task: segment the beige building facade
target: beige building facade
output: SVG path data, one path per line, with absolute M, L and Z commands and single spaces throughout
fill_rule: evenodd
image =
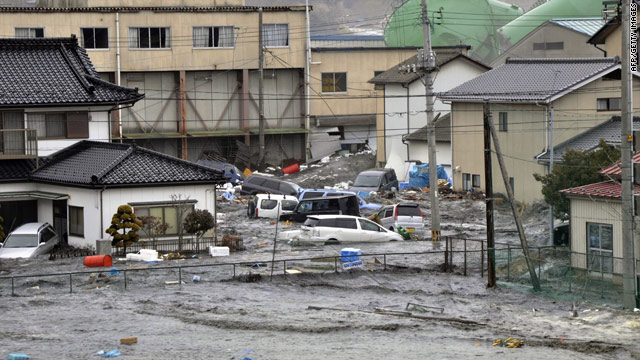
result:
M 415 55 L 418 48 L 394 48 L 386 47 L 381 36 L 347 36 L 312 37 L 312 53 L 310 79 L 310 112 L 312 125 L 321 128 L 338 127 L 342 145 L 355 150 L 366 144 L 374 150 L 379 150 L 379 144 L 376 123 L 379 114 L 384 114 L 384 103 L 379 100 L 384 98 L 384 91 L 376 89 L 374 84 L 368 82 L 375 76 Z
M 548 101 L 533 102 L 529 101 L 505 101 L 493 100 L 489 103 L 492 119 L 495 126 L 506 166 L 517 201 L 528 203 L 544 199 L 541 192 L 541 183 L 535 180 L 533 174 L 548 174 L 548 164 L 539 162 L 536 157 L 550 148 L 610 119 L 614 115 L 619 115 L 620 81 L 615 79 L 616 70 L 610 68 L 609 76 L 602 75 L 553 97 Z M 479 100 L 471 101 L 454 100 L 452 104 L 452 155 L 454 190 L 462 191 L 471 189 L 484 192 L 486 183 L 484 175 L 483 102 Z M 493 192 L 506 194 L 505 185 L 501 175 L 496 156 L 494 151 L 493 158 Z M 640 86 L 640 80 L 634 76 L 634 86 Z M 640 94 L 634 93 L 634 102 L 640 101 Z M 551 129 L 553 125 L 553 143 L 551 143 Z M 553 109 L 553 121 L 551 121 L 551 109 Z
M 140 2 L 128 1 L 88 0 L 84 1 L 41 2 L 37 5 L 67 5 L 71 7 L 0 8 L 0 32 L 11 37 L 68 37 L 75 34 L 104 79 L 137 89 L 147 97 L 133 106 L 113 113 L 112 120 L 112 140 L 134 141 L 140 145 L 189 160 L 212 158 L 233 162 L 238 152 L 244 152 L 247 159 L 258 150 L 258 8 L 245 6 L 243 1 L 164 0 L 155 7 L 140 7 Z M 264 80 L 267 162 L 276 165 L 290 159 L 305 159 L 305 127 L 304 78 L 306 37 L 305 7 L 264 7 L 263 30 L 265 41 Z

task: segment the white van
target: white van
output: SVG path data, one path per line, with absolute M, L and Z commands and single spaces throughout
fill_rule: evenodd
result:
M 294 196 L 289 195 L 267 194 L 257 194 L 248 202 L 247 214 L 249 218 L 265 218 L 278 219 L 278 215 L 286 215 L 291 214 L 298 204 L 298 199 Z
M 377 214 L 377 216 L 382 226 L 392 231 L 396 231 L 399 225 L 401 226 L 409 232 L 419 231 L 424 229 L 423 215 L 418 203 L 401 203 L 395 205 L 387 206 L 381 209 Z

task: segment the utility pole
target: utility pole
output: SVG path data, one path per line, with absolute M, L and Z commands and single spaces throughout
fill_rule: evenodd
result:
M 633 119 L 631 60 L 631 26 L 635 26 L 635 14 L 633 25 L 630 18 L 632 7 L 634 12 L 637 12 L 637 5 L 629 0 L 622 0 L 622 30 L 621 89 L 622 100 L 621 129 L 621 164 L 622 186 L 622 230 L 623 252 L 623 303 L 625 308 L 632 309 L 636 306 L 636 301 L 634 261 L 634 254 L 633 213 L 634 209 L 633 202 L 633 181 L 631 145 L 634 139 L 631 131 Z
M 258 11 L 259 15 L 259 160 L 258 167 L 261 171 L 264 167 L 265 147 L 265 142 L 264 129 L 265 125 L 264 112 L 264 60 L 263 15 L 263 10 L 261 6 Z
M 486 185 L 485 194 L 486 221 L 487 233 L 488 285 L 488 287 L 495 287 L 496 283 L 495 268 L 495 252 L 494 229 L 494 211 L 493 194 L 492 171 L 491 137 L 490 128 L 490 122 L 492 121 L 489 102 L 485 101 L 483 109 L 484 127 L 484 158 L 485 180 Z
M 438 197 L 437 163 L 436 152 L 436 142 L 434 118 L 434 107 L 435 97 L 433 91 L 434 76 L 436 71 L 435 58 L 431 45 L 430 25 L 427 8 L 427 0 L 422 0 L 423 40 L 423 45 L 422 56 L 418 55 L 418 64 L 422 71 L 425 72 L 424 81 L 426 96 L 426 107 L 427 123 L 429 168 L 430 194 L 431 230 L 432 241 L 440 241 L 440 217 Z
M 490 120 L 489 126 L 494 144 L 495 150 L 506 190 L 509 202 L 520 238 L 523 254 L 525 258 L 534 290 L 539 291 L 541 290 L 537 275 L 536 276 L 535 268 L 531 259 L 526 238 L 526 237 L 522 223 L 516 207 L 513 191 L 510 183 L 508 173 L 504 161 L 494 124 Z
M 554 110 L 553 106 L 549 106 L 549 149 L 550 153 L 549 172 L 551 174 L 553 170 L 554 164 L 554 127 L 553 129 L 554 123 Z M 554 220 L 553 207 L 551 204 L 549 207 L 549 229 L 550 245 L 553 245 L 554 239 Z
M 306 56 L 305 93 L 305 130 L 307 131 L 306 136 L 306 144 L 305 148 L 306 160 L 308 162 L 311 156 L 310 129 L 310 81 L 311 51 L 310 28 L 310 23 L 309 4 L 308 0 L 306 0 L 305 3 L 306 25 Z

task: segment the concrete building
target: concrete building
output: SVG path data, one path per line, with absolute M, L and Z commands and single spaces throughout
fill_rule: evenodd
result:
M 502 52 L 490 65 L 494 67 L 504 64 L 507 58 L 578 58 L 607 56 L 606 52 L 604 47 L 599 47 L 586 43 L 588 39 L 596 33 L 604 24 L 604 20 L 600 18 L 560 18 L 547 21 L 530 32 L 511 47 Z
M 185 159 L 223 159 L 234 162 L 240 152 L 246 161 L 251 162 L 252 155 L 258 152 L 258 13 L 258 8 L 245 6 L 242 0 L 189 1 L 167 0 L 154 2 L 154 6 L 140 6 L 140 2 L 128 0 L 87 0 L 81 1 L 39 2 L 36 7 L 0 8 L 0 32 L 18 37 L 68 37 L 73 34 L 77 35 L 102 78 L 146 93 L 145 100 L 111 115 L 111 140 L 131 142 Z M 305 159 L 305 135 L 304 71 L 305 63 L 305 7 L 264 7 L 263 31 L 265 40 L 265 76 L 264 80 L 267 162 L 278 165 L 287 159 Z
M 363 36 L 340 35 L 336 36 L 311 36 L 311 52 L 312 56 L 311 67 L 310 96 L 311 122 L 317 132 L 332 130 L 339 135 L 339 144 L 344 148 L 355 150 L 362 149 L 366 143 L 373 150 L 377 150 L 376 121 L 377 115 L 384 110 L 378 107 L 377 99 L 384 94 L 375 89 L 375 85 L 368 82 L 372 77 L 401 62 L 415 55 L 417 47 L 386 47 L 383 36 Z M 316 159 L 314 148 L 326 145 L 319 141 L 311 143 L 311 151 Z
M 425 87 L 417 73 L 405 71 L 404 67 L 415 65 L 418 57 L 414 55 L 405 61 L 395 64 L 389 69 L 370 80 L 383 95 L 380 100 L 380 112 L 377 125 L 378 145 L 377 159 L 380 166 L 388 165 L 394 168 L 399 175 L 405 173 L 405 162 L 417 160 L 428 164 L 428 153 L 423 151 L 426 144 L 422 142 L 408 142 L 404 141 L 406 137 L 426 126 L 426 106 Z M 438 72 L 434 82 L 434 91 L 438 93 L 443 92 L 472 79 L 487 71 L 488 67 L 464 55 L 468 47 L 453 47 L 435 48 Z M 451 159 L 451 145 L 450 141 L 439 141 L 437 148 L 437 161 L 450 171 Z M 449 104 L 436 99 L 434 106 L 435 112 L 444 117 L 450 110 Z
M 472 189 L 484 191 L 483 130 L 483 103 L 488 102 L 496 129 L 517 201 L 530 202 L 542 199 L 541 184 L 534 179 L 533 173 L 546 174 L 548 170 L 548 160 L 538 159 L 553 146 L 560 144 L 589 129 L 604 122 L 620 111 L 620 64 L 618 58 L 586 58 L 582 59 L 508 59 L 505 64 L 490 71 L 441 95 L 440 99 L 452 102 L 453 149 L 454 189 L 458 191 Z M 505 193 L 505 187 L 494 155 L 493 181 L 495 193 Z M 640 94 L 634 93 L 634 102 L 640 101 Z M 634 86 L 640 85 L 639 79 L 634 76 Z

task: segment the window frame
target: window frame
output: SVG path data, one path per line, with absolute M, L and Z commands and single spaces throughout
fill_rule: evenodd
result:
M 608 98 L 597 98 L 596 106 L 596 110 L 599 112 L 610 111 L 620 111 L 622 106 L 622 102 L 621 98 L 617 97 L 610 97 Z M 619 103 L 619 108 L 612 108 L 611 104 L 611 100 L 615 100 L 617 99 Z M 601 109 L 599 105 L 600 101 L 606 101 L 606 107 L 605 109 Z
M 235 26 L 229 25 L 205 25 L 201 26 L 192 26 L 192 48 L 198 50 L 214 50 L 235 49 L 236 45 L 236 41 Z M 194 34 L 195 28 L 205 28 L 209 29 L 220 28 L 231 28 L 232 32 L 232 37 L 233 45 L 229 47 L 230 46 L 210 46 L 212 47 L 207 46 L 201 47 L 203 46 L 196 46 L 195 42 L 196 40 Z M 212 43 L 214 42 L 212 38 Z M 213 34 L 213 29 L 212 32 Z
M 499 131 L 502 132 L 508 132 L 508 112 L 504 111 L 500 111 L 499 113 L 498 111 L 499 127 Z
M 472 178 L 471 173 L 462 173 L 462 183 L 463 191 L 467 191 L 472 189 Z
M 84 238 L 84 207 L 69 205 L 68 206 L 68 213 L 69 231 L 69 235 L 71 236 L 75 236 Z M 72 227 L 72 219 L 75 217 L 72 215 L 74 211 L 78 211 L 81 216 L 81 223 L 79 224 L 75 224 L 77 227 L 78 225 L 80 230 L 81 228 L 81 234 L 80 232 L 76 232 L 74 231 L 74 227 Z M 76 221 L 77 219 L 77 213 L 76 215 Z
M 36 140 L 52 140 L 75 139 L 90 139 L 89 120 L 90 116 L 88 111 L 48 111 L 40 112 L 37 111 L 33 112 L 26 112 L 26 122 L 27 128 L 32 129 L 38 130 L 37 126 L 35 127 L 31 126 L 33 121 L 28 118 L 33 115 L 44 115 L 45 126 L 44 127 L 46 133 L 47 131 L 46 125 L 47 121 L 47 117 L 50 115 L 56 115 L 63 114 L 65 127 L 63 136 L 40 136 L 40 134 L 36 134 Z M 84 135 L 74 136 L 69 136 L 69 128 L 70 122 L 74 121 L 70 118 L 70 114 L 86 114 L 86 138 Z
M 185 206 L 189 205 L 190 209 L 186 209 L 182 215 L 184 219 L 191 212 L 195 210 L 196 202 L 188 201 L 184 201 L 178 203 L 174 205 L 170 203 L 163 204 L 137 205 L 139 204 L 134 205 L 128 204 L 133 207 L 134 213 L 137 217 L 146 216 L 151 216 L 151 208 L 162 208 L 162 217 L 161 221 L 164 223 L 171 224 L 165 220 L 167 219 L 166 211 L 167 208 L 172 208 L 176 209 L 176 227 L 170 226 L 163 234 L 159 234 L 158 237 L 163 237 L 167 238 L 180 236 L 179 235 L 181 225 L 184 220 L 183 218 L 181 222 L 178 218 L 178 206 Z M 148 215 L 139 215 L 141 209 L 148 209 Z M 145 231 L 142 230 L 138 232 L 141 237 L 145 235 Z M 175 232 L 169 233 L 170 229 L 175 229 Z
M 614 240 L 613 224 L 609 224 L 592 222 L 585 222 L 586 229 L 587 255 L 587 268 L 598 272 L 607 273 L 613 273 L 614 269 L 614 263 L 613 251 L 615 238 Z M 611 239 L 611 249 L 602 248 L 602 231 L 604 227 L 609 228 Z M 596 247 L 591 245 L 590 232 L 590 226 L 594 225 L 598 227 L 598 246 Z M 603 260 L 608 256 L 603 256 L 603 252 L 611 255 L 607 257 L 611 260 L 610 269 L 604 271 Z M 597 252 L 601 255 L 594 257 L 593 263 L 598 264 L 598 268 L 591 268 L 592 252 Z
M 111 44 L 109 40 L 110 32 L 110 31 L 109 27 L 80 27 L 81 40 L 81 44 L 84 49 L 88 51 L 109 51 L 111 50 L 110 46 Z M 93 31 L 94 47 L 96 43 L 95 29 L 106 29 L 107 33 L 107 47 L 105 48 L 89 48 L 85 47 L 84 29 L 92 29 Z
M 266 37 L 263 36 L 263 43 L 265 48 L 289 48 L 291 44 L 291 35 L 289 23 L 263 23 L 263 29 L 262 27 L 263 35 L 265 34 L 264 28 L 265 26 L 269 26 L 286 25 L 287 29 L 287 38 L 286 45 L 267 45 L 267 41 Z
M 148 50 L 157 51 L 172 50 L 173 41 L 172 36 L 173 34 L 171 26 L 131 26 L 127 28 L 129 29 L 128 38 L 129 45 L 128 49 L 135 51 L 150 51 Z M 151 47 L 151 29 L 164 29 L 168 30 L 168 35 L 167 37 L 165 33 L 165 41 L 168 37 L 168 40 L 169 46 L 165 47 Z M 149 47 L 140 47 L 140 29 L 148 29 L 149 39 L 148 38 Z M 132 47 L 130 33 L 132 29 L 137 29 L 136 47 Z M 161 41 L 161 34 L 160 39 Z
M 333 72 L 322 72 L 321 75 L 321 93 L 324 94 L 344 94 L 348 93 L 348 72 L 344 71 L 345 72 L 339 71 L 335 71 Z M 344 74 L 345 81 L 345 87 L 344 91 L 336 91 L 336 74 Z M 324 91 L 324 83 L 323 85 L 324 76 L 329 74 L 332 75 L 333 81 L 332 85 L 334 91 Z
M 46 29 L 44 26 L 40 27 L 22 26 L 18 26 L 20 27 L 14 27 L 14 38 L 18 38 L 15 33 L 16 30 L 19 29 L 29 29 L 27 30 L 36 29 L 34 30 L 42 29 L 42 37 L 35 36 L 33 37 L 30 36 L 25 38 L 26 37 L 20 37 L 20 39 L 24 39 L 41 38 L 45 38 L 46 36 Z
M 480 188 L 481 186 L 481 176 L 478 174 L 472 174 L 471 177 L 471 184 L 472 188 Z M 477 183 L 476 181 L 477 179 Z

